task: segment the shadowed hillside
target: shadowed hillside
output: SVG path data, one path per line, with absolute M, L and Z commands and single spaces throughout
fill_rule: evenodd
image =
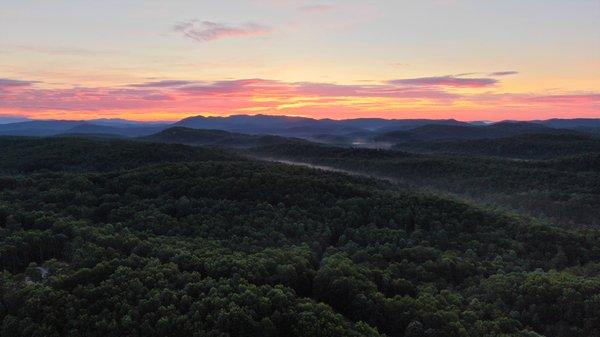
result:
M 503 122 L 490 125 L 480 126 L 458 125 L 443 125 L 433 124 L 422 126 L 409 130 L 400 130 L 383 133 L 373 138 L 377 141 L 393 142 L 416 141 L 448 140 L 471 139 L 489 139 L 507 137 L 526 134 L 536 133 L 556 135 L 559 134 L 575 134 L 579 133 L 573 130 L 551 128 L 537 123 L 521 122 Z
M 547 161 L 528 161 L 460 156 L 438 155 L 422 155 L 386 150 L 343 148 L 314 144 L 282 144 L 259 147 L 253 150 L 259 156 L 327 166 L 374 176 L 389 178 L 401 183 L 419 187 L 426 187 L 453 193 L 494 205 L 499 205 L 541 218 L 548 218 L 564 226 L 600 226 L 600 212 L 596 206 L 600 201 L 600 154 L 587 153 L 575 156 L 563 157 Z
M 0 192 L 0 292 L 2 336 L 20 336 L 25 329 L 35 335 L 73 335 L 73 330 L 83 335 L 208 336 L 423 336 L 529 336 L 567 337 L 575 334 L 593 336 L 600 328 L 596 295 L 600 290 L 597 262 L 600 258 L 600 232 L 565 230 L 429 194 L 400 189 L 376 180 L 272 163 L 242 160 L 231 154 L 194 147 L 128 141 L 106 142 L 68 138 L 52 139 L 2 139 L 2 154 L 26 153 L 28 157 L 53 160 L 57 168 L 70 168 L 69 172 L 3 175 Z M 362 163 L 375 163 L 395 157 L 390 152 L 365 150 L 352 157 L 351 149 L 333 149 L 331 158 L 360 158 Z M 100 164 L 109 158 L 114 172 L 93 172 L 100 167 L 87 164 L 90 158 Z M 12 168 L 26 159 L 15 157 Z M 169 159 L 158 163 L 156 158 L 170 155 Z M 323 156 L 326 151 L 319 147 L 315 155 Z M 399 155 L 411 160 L 421 156 Z
M 102 171 L 133 168 L 142 165 L 170 162 L 212 160 L 231 158 L 231 154 L 226 154 L 221 150 L 191 147 L 175 144 L 156 144 L 118 140 L 110 140 L 102 141 L 90 139 L 63 137 L 46 138 L 0 137 L 0 172 L 9 173 L 23 173 L 39 171 Z
M 290 143 L 294 144 L 309 143 L 303 140 L 294 138 L 288 138 L 272 135 L 251 135 L 217 130 L 195 129 L 181 127 L 173 127 L 146 137 L 139 138 L 139 140 L 163 143 L 175 143 L 189 145 L 197 145 L 226 147 L 237 148 L 247 148 L 251 147 Z
M 600 138 L 595 138 L 582 135 L 566 134 L 528 134 L 519 136 L 497 139 L 460 140 L 454 141 L 424 141 L 404 142 L 396 144 L 394 148 L 400 150 L 425 153 L 440 153 L 483 156 L 491 156 L 526 159 L 546 159 L 564 156 L 589 153 L 600 153 Z

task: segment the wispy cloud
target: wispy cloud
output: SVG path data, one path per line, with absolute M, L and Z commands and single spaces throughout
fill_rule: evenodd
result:
M 387 84 L 361 85 L 312 82 L 288 82 L 256 78 L 254 79 L 224 80 L 211 82 L 179 80 L 167 80 L 134 84 L 123 87 L 91 88 L 80 87 L 53 89 L 46 89 L 26 86 L 19 90 L 11 92 L 0 101 L 0 110 L 5 109 L 30 110 L 87 111 L 139 110 L 148 109 L 190 111 L 194 109 L 201 109 L 220 113 L 253 109 L 259 106 L 263 109 L 280 110 L 292 107 L 300 107 L 335 106 L 339 109 L 347 105 L 344 109 L 352 109 L 349 102 L 358 109 L 367 105 L 374 109 L 379 99 L 405 101 L 426 100 L 430 102 L 449 103 L 461 96 L 434 88 L 399 87 Z
M 466 78 L 449 75 L 445 76 L 429 77 L 402 79 L 389 81 L 390 84 L 399 85 L 426 86 L 436 86 L 459 87 L 467 87 L 471 88 L 486 87 L 495 85 L 498 81 L 492 78 Z
M 192 84 L 198 83 L 197 81 L 177 80 L 159 80 L 161 81 L 157 81 L 147 82 L 127 85 L 131 87 L 146 88 L 168 88 L 179 87 Z
M 405 88 L 387 84 L 359 85 L 341 84 L 314 82 L 286 82 L 262 79 L 243 79 L 239 80 L 219 81 L 182 87 L 177 90 L 188 95 L 200 96 L 205 95 L 253 96 L 254 95 L 289 96 L 334 97 L 375 97 L 441 100 L 451 100 L 459 97 L 458 95 L 442 90 L 431 88 Z
M 0 89 L 4 88 L 19 87 L 25 87 L 30 86 L 39 82 L 35 81 L 29 81 L 12 79 L 4 78 L 0 78 Z
M 462 73 L 454 75 L 450 75 L 454 77 L 459 77 L 470 76 L 480 74 L 476 72 L 469 72 L 467 73 Z
M 199 42 L 207 42 L 230 37 L 253 36 L 264 35 L 272 32 L 272 28 L 262 25 L 254 23 L 247 23 L 235 26 L 222 23 L 218 23 L 209 21 L 198 22 L 197 20 L 191 20 L 191 21 L 180 23 L 173 27 L 174 31 L 182 34 L 186 37 Z
M 334 7 L 332 5 L 324 4 L 315 4 L 313 5 L 307 5 L 301 6 L 298 8 L 300 11 L 307 12 L 325 12 L 333 10 Z
M 600 104 L 600 93 L 586 93 L 582 94 L 573 94 L 551 95 L 534 96 L 524 99 L 529 102 L 543 103 L 560 104 L 574 104 L 595 103 L 596 105 Z M 597 107 L 600 108 L 600 106 Z
M 488 76 L 503 76 L 514 75 L 518 74 L 518 71 L 500 71 L 496 72 L 493 72 L 488 74 Z
M 434 78 L 428 77 L 364 84 L 342 84 L 322 82 L 290 82 L 258 78 L 214 81 L 194 81 L 178 79 L 157 80 L 123 86 L 97 87 L 50 88 L 34 85 L 35 81 L 16 79 L 0 79 L 0 92 L 0 113 L 22 113 L 28 116 L 56 117 L 66 113 L 70 116 L 135 115 L 146 113 L 156 115 L 158 111 L 163 119 L 174 118 L 196 113 L 226 114 L 239 113 L 278 113 L 339 118 L 374 116 L 395 118 L 415 116 L 471 118 L 467 116 L 492 119 L 500 114 L 505 118 L 514 117 L 566 116 L 575 113 L 579 116 L 596 116 L 600 102 L 600 92 L 565 92 L 553 94 L 529 94 L 484 92 L 480 93 L 465 93 L 454 89 L 477 86 L 486 86 L 490 83 L 477 78 L 460 78 L 443 76 Z M 455 80 L 477 81 L 467 83 Z

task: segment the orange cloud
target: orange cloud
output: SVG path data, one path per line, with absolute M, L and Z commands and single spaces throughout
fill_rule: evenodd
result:
M 491 86 L 498 83 L 497 79 L 487 78 L 469 78 L 447 75 L 448 76 L 426 77 L 395 80 L 389 82 L 398 85 L 434 86 L 462 87 L 475 88 Z M 462 75 L 468 75 L 467 73 Z
M 233 26 L 225 24 L 208 21 L 199 22 L 195 20 L 185 22 L 174 25 L 173 30 L 180 33 L 184 36 L 198 42 L 207 42 L 228 37 L 265 35 L 273 30 L 271 28 L 255 23 L 247 23 L 237 26 Z
M 120 117 L 144 120 L 172 120 L 195 114 L 226 115 L 242 113 L 283 114 L 308 116 L 322 118 L 384 117 L 391 118 L 443 118 L 472 119 L 530 119 L 552 117 L 599 117 L 600 93 L 565 93 L 553 95 L 518 94 L 514 93 L 472 92 L 467 93 L 455 91 L 467 87 L 477 91 L 481 82 L 455 82 L 456 78 L 442 77 L 441 83 L 434 80 L 416 81 L 396 80 L 370 85 L 305 82 L 287 82 L 263 79 L 249 79 L 214 81 L 163 80 L 115 87 L 102 87 L 44 88 L 44 83 L 15 79 L 0 79 L 0 113 L 22 115 L 34 118 L 47 118 L 80 119 L 102 117 Z M 459 78 L 471 80 L 481 80 L 476 78 Z

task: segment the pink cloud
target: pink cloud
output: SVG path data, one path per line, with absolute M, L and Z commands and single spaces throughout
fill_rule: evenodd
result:
M 500 71 L 496 72 L 493 72 L 487 75 L 490 76 L 502 76 L 515 75 L 519 73 L 516 71 Z
M 551 106 L 564 105 L 575 105 L 579 104 L 591 106 L 595 104 L 600 104 L 600 93 L 593 92 L 589 93 L 569 93 L 550 95 L 543 95 L 516 93 L 493 93 L 490 92 L 486 93 L 471 95 L 467 98 L 471 101 L 483 104 L 501 105 L 505 106 L 509 105 L 516 106 L 547 105 Z
M 330 96 L 365 97 L 419 98 L 436 99 L 454 99 L 459 97 L 459 95 L 441 90 L 429 88 L 400 87 L 388 85 L 343 85 L 327 83 L 322 83 L 303 82 L 294 84 L 294 89 L 296 93 L 306 95 Z
M 298 9 L 305 12 L 326 12 L 332 10 L 334 7 L 332 5 L 322 4 L 317 4 L 313 5 L 307 5 L 299 7 Z
M 193 84 L 198 82 L 193 81 L 179 80 L 160 80 L 162 81 L 157 81 L 149 82 L 134 84 L 128 85 L 132 87 L 147 88 L 161 88 L 178 87 Z
M 0 78 L 0 90 L 9 88 L 22 87 L 27 87 L 39 82 L 33 81 L 29 81 L 19 80 L 4 78 Z
M 329 108 L 333 105 L 343 106 L 347 100 L 358 98 L 382 98 L 414 101 L 424 99 L 448 104 L 461 96 L 433 88 L 402 88 L 386 84 L 376 85 L 347 85 L 327 83 L 301 82 L 287 82 L 257 78 L 253 79 L 228 80 L 209 82 L 198 82 L 178 80 L 168 80 L 135 84 L 128 87 L 104 88 L 88 88 L 44 89 L 25 87 L 6 96 L 0 102 L 1 109 L 83 111 L 122 110 L 150 109 L 159 110 L 185 110 L 196 109 L 222 112 L 240 109 L 254 109 L 259 106 L 265 109 L 277 109 L 279 104 L 294 103 L 299 96 L 305 106 Z M 258 103 L 253 100 L 257 97 L 263 97 L 268 99 Z M 361 108 L 361 103 L 353 102 L 354 108 Z M 377 103 L 371 102 L 369 106 Z
M 428 77 L 401 79 L 389 81 L 390 84 L 399 85 L 429 86 L 437 86 L 460 87 L 467 87 L 471 88 L 486 87 L 494 85 L 499 82 L 495 79 L 489 78 L 466 78 L 447 75 L 449 76 Z
M 258 79 L 244 79 L 240 80 L 219 81 L 182 87 L 177 89 L 180 92 L 190 95 L 200 96 L 209 94 L 220 95 L 242 95 L 247 96 L 256 94 L 271 95 L 284 95 L 334 97 L 374 97 L 417 98 L 440 99 L 455 99 L 460 95 L 432 88 L 401 87 L 384 84 L 382 85 L 348 85 L 328 83 L 306 82 L 284 82 L 272 80 Z
M 0 113 L 21 113 L 31 117 L 60 115 L 63 119 L 69 116 L 132 115 L 161 113 L 160 118 L 174 118 L 184 115 L 207 113 L 224 115 L 238 113 L 270 113 L 304 115 L 338 118 L 361 117 L 417 117 L 478 119 L 534 118 L 580 116 L 598 116 L 600 101 L 600 93 L 565 93 L 558 95 L 542 95 L 511 93 L 492 93 L 468 94 L 449 91 L 449 88 L 437 86 L 399 85 L 387 82 L 376 84 L 343 84 L 312 82 L 289 82 L 255 78 L 248 79 L 213 81 L 164 80 L 113 87 L 95 87 L 49 88 L 33 85 L 33 81 L 3 79 L 0 83 L 9 86 L 11 90 L 0 91 Z
M 273 30 L 266 26 L 254 23 L 247 23 L 237 26 L 232 26 L 225 24 L 206 21 L 200 23 L 194 19 L 190 21 L 181 23 L 174 26 L 174 31 L 181 33 L 186 37 L 199 42 L 207 42 L 224 38 L 231 37 L 251 36 L 264 35 L 269 33 Z
M 551 95 L 536 96 L 525 98 L 525 101 L 539 103 L 565 104 L 578 104 L 593 103 L 600 104 L 600 93 L 589 93 L 585 94 L 573 94 Z M 600 109 L 598 112 L 600 117 Z
M 271 94 L 282 91 L 286 92 L 289 91 L 290 86 L 282 82 L 272 80 L 260 79 L 243 79 L 239 80 L 226 80 L 200 84 L 187 86 L 177 89 L 181 92 L 192 95 L 203 95 L 214 94 L 218 95 L 235 94 L 239 94 L 250 95 L 257 92 Z

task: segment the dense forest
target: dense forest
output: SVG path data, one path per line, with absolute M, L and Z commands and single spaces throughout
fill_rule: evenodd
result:
M 282 159 L 325 166 L 357 172 L 368 175 L 387 178 L 397 183 L 417 187 L 425 187 L 462 196 L 488 204 L 500 206 L 543 219 L 548 219 L 562 226 L 573 226 L 596 227 L 600 225 L 600 153 L 587 153 L 557 158 L 550 160 L 517 160 L 489 157 L 424 154 L 378 149 L 345 148 L 308 143 L 296 144 L 289 143 L 257 147 L 253 151 L 259 156 L 273 159 Z
M 1 336 L 9 336 L 452 336 L 600 336 L 600 232 L 596 230 L 571 230 L 545 225 L 529 219 L 427 193 L 391 186 L 381 180 L 246 159 L 227 150 L 129 141 L 98 141 L 69 138 L 42 139 L 8 138 L 0 139 L 2 160 L 0 184 L 0 310 Z M 363 162 L 397 160 L 397 153 L 366 150 L 355 153 Z M 332 157 L 346 158 L 357 150 L 336 148 Z M 406 154 L 407 160 L 422 157 Z
M 270 145 L 293 142 L 306 142 L 300 139 L 289 138 L 273 135 L 253 135 L 210 129 L 193 129 L 184 127 L 174 126 L 149 136 L 137 138 L 139 140 L 156 143 L 175 143 L 179 144 L 201 146 L 199 145 L 232 148 L 244 148 Z
M 600 138 L 585 135 L 567 134 L 526 134 L 517 136 L 495 139 L 459 140 L 421 141 L 401 142 L 394 145 L 395 149 L 406 151 L 426 153 L 436 153 L 502 157 L 524 159 L 549 159 L 580 154 L 595 153 L 600 153 Z

